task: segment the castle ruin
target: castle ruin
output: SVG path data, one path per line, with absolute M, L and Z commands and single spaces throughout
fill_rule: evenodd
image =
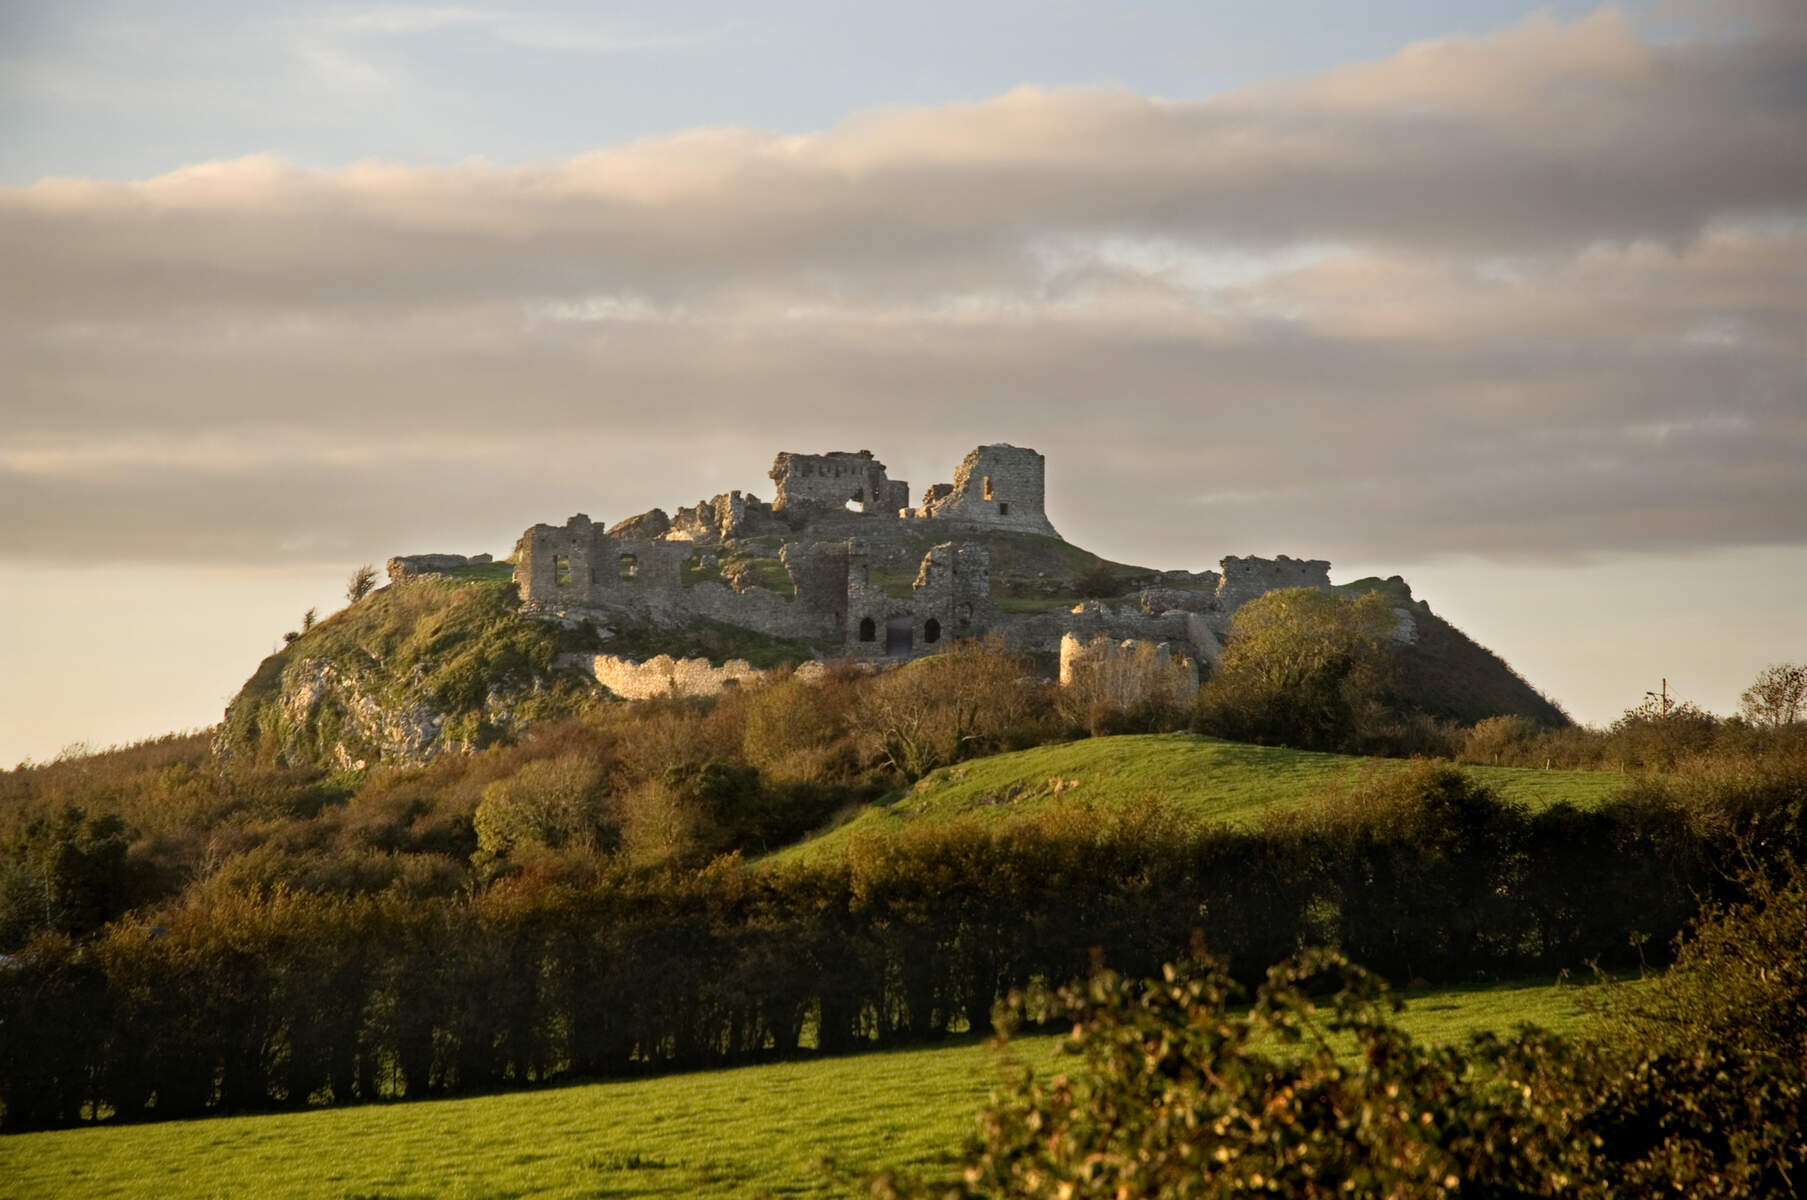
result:
M 704 619 L 809 644 L 819 659 L 897 660 L 935 652 L 953 640 L 997 634 L 1015 648 L 1054 657 L 1063 646 L 1148 641 L 1201 664 L 1214 663 L 1235 608 L 1264 592 L 1282 587 L 1330 587 L 1327 561 L 1225 557 L 1218 572 L 1148 572 L 1133 593 L 1110 600 L 1025 601 L 994 578 L 994 552 L 1017 564 L 1026 555 L 1054 550 L 1071 556 L 1045 512 L 1045 459 L 1032 449 L 996 444 L 977 447 L 959 464 L 952 482 L 932 484 L 912 508 L 909 483 L 892 479 L 871 452 L 778 453 L 769 475 L 777 490 L 772 502 L 735 490 L 668 514 L 658 508 L 606 527 L 580 512 L 560 526 L 536 524 L 516 544 L 514 575 L 527 615 L 608 627 L 624 621 L 677 630 Z M 1037 582 L 1014 577 L 1004 583 L 1018 588 Z

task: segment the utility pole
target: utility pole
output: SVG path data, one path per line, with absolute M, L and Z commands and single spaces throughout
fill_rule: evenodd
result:
M 1671 704 L 1667 692 L 1667 680 L 1664 676 L 1661 681 L 1661 693 L 1646 691 L 1647 700 L 1657 701 L 1658 706 L 1656 712 L 1658 719 L 1664 719 L 1668 716 Z

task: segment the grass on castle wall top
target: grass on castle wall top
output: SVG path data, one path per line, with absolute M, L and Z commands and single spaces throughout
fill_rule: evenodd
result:
M 982 1040 L 966 1039 L 943 1046 L 472 1098 L 7 1136 L 0 1139 L 0 1197 L 87 1198 L 289 1197 L 310 1200 L 540 1197 L 851 1196 L 859 1176 L 886 1166 L 931 1167 L 966 1138 L 998 1072 L 1000 1055 Z M 1535 981 L 1405 993 L 1410 1005 L 1400 1020 L 1415 1036 L 1445 1044 L 1480 1029 L 1505 1033 L 1524 1020 L 1567 1033 L 1583 1027 L 1578 988 Z M 1010 1052 L 1038 1069 L 1053 1068 L 1057 1038 L 1031 1035 L 1014 1042 Z
M 933 771 L 900 797 L 859 810 L 851 820 L 772 856 L 771 862 L 812 861 L 843 853 L 854 836 L 883 835 L 916 820 L 945 820 L 971 813 L 1000 821 L 1033 816 L 1056 804 L 1132 805 L 1150 801 L 1164 802 L 1195 821 L 1247 826 L 1272 809 L 1301 804 L 1335 786 L 1353 784 L 1365 773 L 1410 770 L 1410 761 L 1366 758 L 1240 743 L 1181 733 L 1092 738 L 969 761 Z M 1618 772 L 1463 766 L 1506 798 L 1537 810 L 1565 800 L 1582 807 L 1597 806 L 1625 782 Z
M 506 559 L 487 563 L 471 564 L 446 569 L 441 573 L 452 579 L 467 582 L 480 582 L 500 585 L 512 583 L 514 579 L 515 563 Z

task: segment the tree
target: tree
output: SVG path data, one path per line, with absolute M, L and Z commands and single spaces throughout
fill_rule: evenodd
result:
M 1125 581 L 1118 576 L 1109 563 L 1100 560 L 1092 563 L 1081 572 L 1076 581 L 1078 595 L 1091 598 L 1107 598 L 1121 595 L 1126 587 Z
M 1624 768 L 1653 767 L 1669 770 L 1687 756 L 1703 753 L 1711 747 L 1719 725 L 1718 719 L 1711 713 L 1669 692 L 1666 680 L 1661 692 L 1646 692 L 1643 703 L 1628 710 L 1608 729 L 1609 754 Z
M 367 563 L 357 568 L 348 579 L 347 596 L 352 603 L 358 602 L 371 592 L 375 585 L 376 572 L 373 566 Z
M 15 949 L 37 932 L 51 931 L 83 938 L 128 908 L 133 874 L 127 860 L 128 839 L 122 819 L 113 813 L 90 817 L 81 807 L 66 805 L 59 814 L 33 817 L 0 856 L 0 952 Z
M 882 674 L 862 691 L 855 723 L 864 733 L 871 757 L 902 779 L 913 780 L 941 765 L 1003 746 L 1012 732 L 1024 729 L 1043 716 L 1047 697 L 1026 660 L 1006 650 L 1000 638 L 960 642 L 945 651 Z
M 1775 728 L 1791 726 L 1799 719 L 1803 707 L 1807 705 L 1807 664 L 1778 663 L 1765 668 L 1741 695 L 1740 712 L 1753 724 Z
M 529 761 L 515 775 L 491 782 L 484 788 L 473 818 L 482 864 L 489 865 L 506 856 L 594 843 L 601 823 L 605 779 L 600 765 L 582 753 L 569 753 L 554 758 Z
M 301 629 L 302 634 L 310 631 L 317 622 L 318 616 L 318 611 L 316 607 L 311 607 L 304 614 Z
M 1268 741 L 1310 749 L 1353 749 L 1368 710 L 1379 703 L 1388 664 L 1386 638 L 1395 624 L 1390 604 L 1382 593 L 1372 592 L 1354 599 L 1310 587 L 1271 591 L 1243 605 L 1234 615 L 1229 642 L 1200 700 L 1205 722 L 1216 732 L 1246 740 Z

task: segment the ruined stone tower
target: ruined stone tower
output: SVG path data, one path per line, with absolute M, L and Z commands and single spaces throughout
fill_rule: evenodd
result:
M 935 484 L 925 495 L 920 515 L 974 524 L 1012 529 L 1059 537 L 1045 514 L 1045 458 L 1035 450 L 1004 444 L 993 444 L 976 447 L 960 464 L 952 484 Z

